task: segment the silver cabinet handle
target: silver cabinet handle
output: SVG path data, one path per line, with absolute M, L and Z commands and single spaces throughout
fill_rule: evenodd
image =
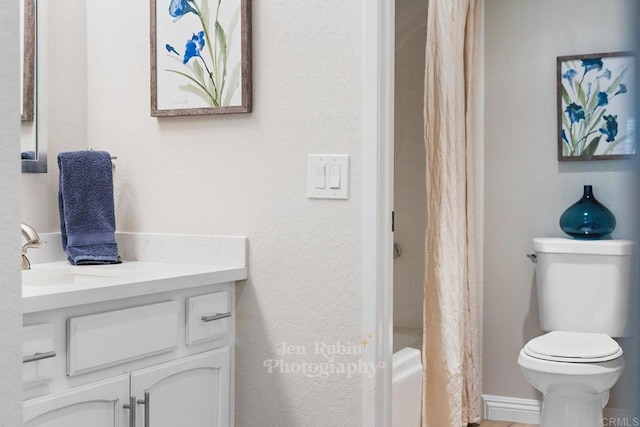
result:
M 144 393 L 144 400 L 137 400 L 137 403 L 145 406 L 144 411 L 144 427 L 150 427 L 150 395 L 148 391 Z
M 136 408 L 137 400 L 135 396 L 131 396 L 129 399 L 129 403 L 123 405 L 123 408 L 129 410 L 129 427 L 135 427 L 136 423 Z
M 203 322 L 209 322 L 225 318 L 231 317 L 232 313 L 230 312 L 226 312 L 228 313 L 217 313 L 216 315 L 212 316 L 202 316 L 202 318 L 201 318 Z
M 29 356 L 24 356 L 23 359 L 23 363 L 28 363 L 54 357 L 56 356 L 56 352 L 55 351 L 51 351 L 49 352 L 43 352 L 41 353 L 39 352 Z

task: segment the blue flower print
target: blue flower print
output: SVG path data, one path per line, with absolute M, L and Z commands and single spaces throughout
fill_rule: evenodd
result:
M 608 103 L 608 96 L 606 92 L 600 92 L 597 94 L 598 98 L 598 102 L 597 106 L 606 106 Z
M 568 80 L 569 84 L 569 86 L 572 86 L 574 77 L 577 75 L 577 71 L 574 69 L 568 69 L 563 75 L 562 73 L 562 78 L 564 78 Z
M 204 48 L 205 44 L 205 35 L 204 31 L 201 31 L 192 37 L 192 40 L 197 41 L 199 50 L 201 51 Z M 197 40 L 193 40 L 195 36 Z
M 629 86 L 635 76 L 630 76 L 633 70 L 633 65 L 625 59 L 611 59 L 606 55 L 590 55 L 586 57 L 573 56 L 567 58 L 560 63 L 558 100 L 561 110 L 561 124 L 558 144 L 563 158 L 613 156 L 625 153 L 626 147 L 623 143 L 629 136 L 627 127 L 623 126 L 626 119 L 621 114 L 627 107 L 625 101 L 629 97 L 628 93 L 634 93 L 635 87 Z
M 612 74 L 610 69 L 606 69 L 603 74 L 597 77 L 596 79 L 605 78 L 609 80 L 611 79 L 611 76 Z
M 582 60 L 582 65 L 584 68 L 584 74 L 588 73 L 589 71 L 594 70 L 600 71 L 603 67 L 603 63 L 601 58 L 594 58 L 592 59 L 586 59 Z
M 243 9 L 249 2 L 234 0 L 166 0 L 167 9 L 162 14 L 163 23 L 172 26 L 173 30 L 166 32 L 162 29 L 166 38 L 162 40 L 166 51 L 160 60 L 170 65 L 162 71 L 178 76 L 182 83 L 177 88 L 189 94 L 188 102 L 192 102 L 192 95 L 194 105 L 205 105 L 212 108 L 227 107 L 238 101 L 237 92 L 244 83 L 242 60 L 237 57 L 243 58 L 241 50 L 236 53 L 242 43 L 230 43 L 232 35 L 243 32 L 237 25 Z M 221 15 L 221 6 L 225 2 L 230 6 L 223 6 Z
M 190 12 L 199 15 L 196 9 L 190 5 L 191 0 L 171 0 L 169 7 L 170 16 L 174 17 L 177 22 L 180 18 Z
M 627 93 L 627 89 L 626 84 L 621 84 L 619 85 L 619 89 L 614 95 L 615 97 L 615 95 Z
M 585 113 L 582 107 L 574 103 L 570 103 L 566 108 L 565 111 L 567 114 L 570 120 L 571 124 L 577 123 L 581 120 L 585 119 Z
M 604 115 L 603 118 L 606 122 L 605 127 L 598 129 L 601 133 L 607 136 L 606 142 L 613 142 L 618 132 L 617 115 Z
M 192 38 L 186 42 L 185 51 L 183 62 L 186 65 L 190 59 L 194 57 L 200 57 L 200 51 L 204 48 L 205 44 L 204 37 L 204 32 L 200 31 L 197 35 L 193 34 Z
M 197 48 L 196 44 L 192 40 L 188 40 L 185 47 L 185 52 L 183 62 L 185 64 L 189 63 L 188 62 L 191 58 L 200 56 L 200 52 Z
M 181 56 L 180 55 L 172 45 L 166 44 L 165 46 L 166 50 L 170 53 L 174 53 L 179 56 Z

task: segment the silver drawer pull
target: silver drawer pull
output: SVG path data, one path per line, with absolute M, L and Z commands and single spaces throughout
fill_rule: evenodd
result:
M 145 391 L 144 396 L 144 400 L 137 400 L 137 403 L 140 404 L 145 405 L 144 412 L 144 427 L 150 427 L 150 393 L 147 391 Z
M 231 312 L 226 312 L 228 313 L 217 313 L 216 315 L 212 316 L 202 316 L 202 318 L 201 318 L 203 322 L 209 322 L 225 318 L 231 317 Z
M 55 357 L 57 352 L 53 351 L 49 351 L 51 352 L 38 353 L 28 356 L 24 356 L 23 359 L 23 363 L 27 363 Z
M 135 396 L 130 396 L 128 404 L 124 404 L 122 408 L 129 410 L 129 427 L 135 427 L 136 425 L 136 408 L 137 400 Z

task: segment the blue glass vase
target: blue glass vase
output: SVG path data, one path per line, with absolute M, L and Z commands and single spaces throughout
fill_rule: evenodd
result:
M 564 211 L 560 218 L 560 228 L 567 234 L 575 238 L 584 239 L 599 239 L 607 237 L 612 233 L 616 226 L 616 220 L 614 214 L 597 200 L 593 194 L 593 190 L 591 185 L 585 185 L 583 195 L 581 199 Z

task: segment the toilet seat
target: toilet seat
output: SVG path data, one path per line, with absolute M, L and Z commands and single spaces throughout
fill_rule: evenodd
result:
M 558 375 L 558 378 L 565 378 L 560 381 L 565 381 L 566 376 L 570 376 L 584 378 L 588 376 L 597 377 L 595 376 L 610 375 L 623 369 L 625 365 L 624 355 L 610 361 L 594 363 L 586 363 L 564 362 L 546 360 L 528 355 L 523 348 L 520 352 L 518 359 L 518 365 L 524 370 L 547 374 Z
M 526 344 L 523 350 L 529 356 L 539 359 L 550 361 L 577 363 L 594 363 L 610 361 L 621 356 L 623 352 L 617 342 L 605 334 L 594 333 L 554 331 L 533 339 Z

